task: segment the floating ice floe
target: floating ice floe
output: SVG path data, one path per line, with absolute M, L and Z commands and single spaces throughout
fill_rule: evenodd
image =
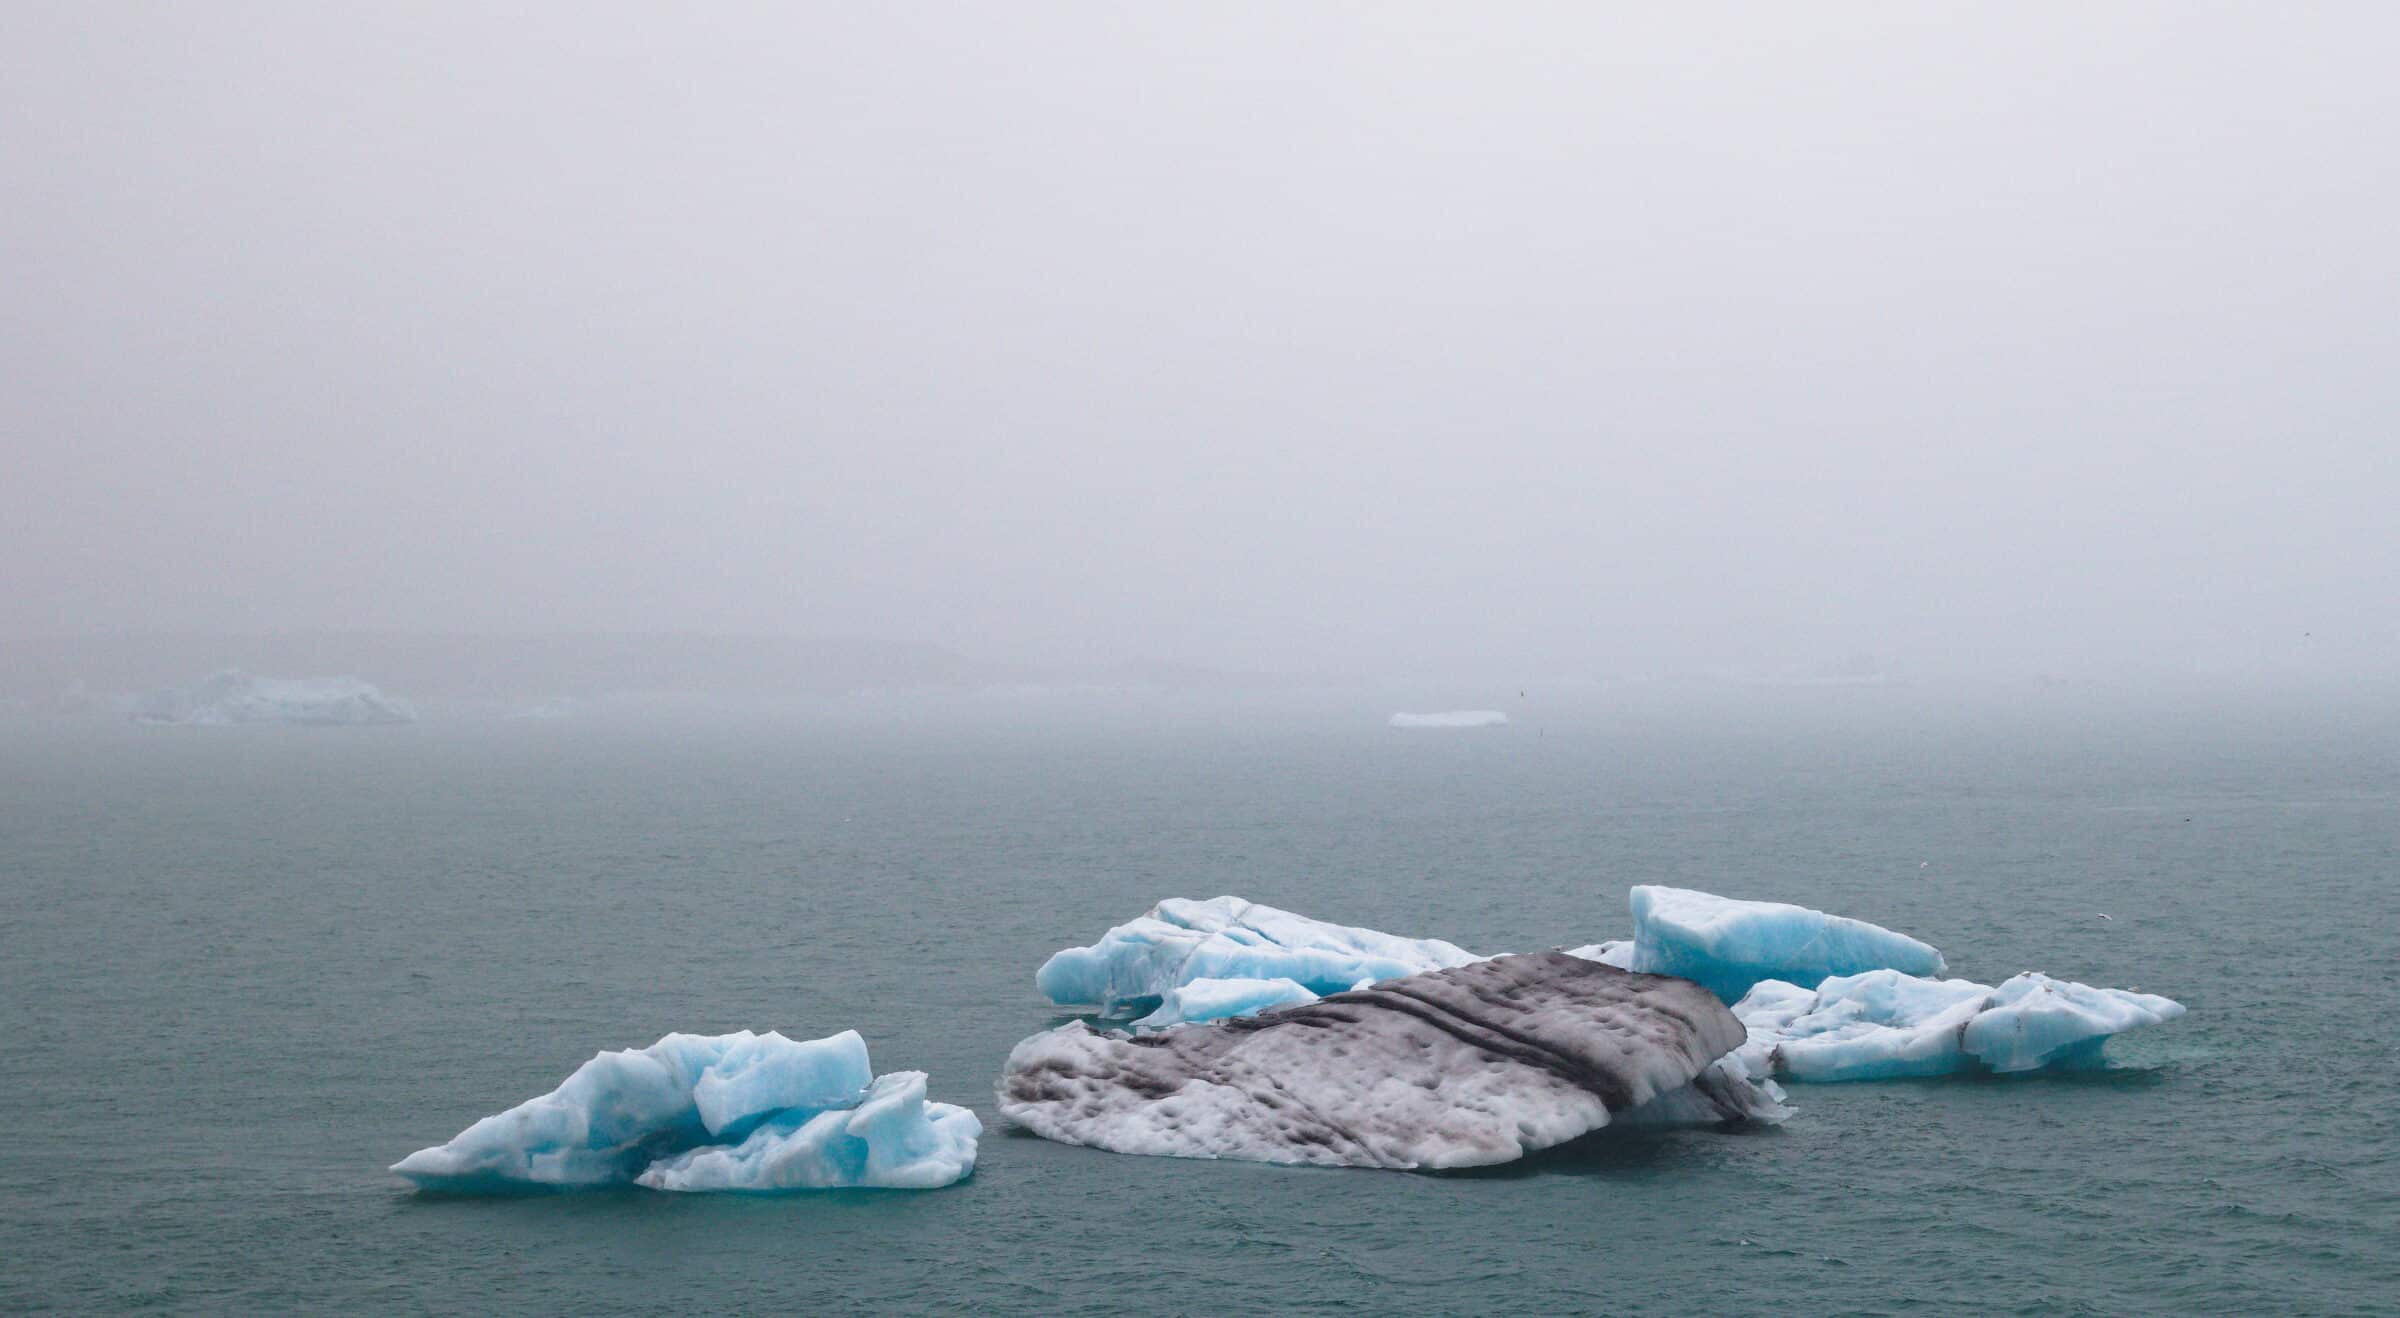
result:
M 1940 952 L 1921 941 L 1869 923 L 1783 903 L 1735 900 L 1693 890 L 1642 884 L 1631 889 L 1630 902 L 1636 927 L 1628 967 L 1642 972 L 1683 976 L 1705 985 L 1728 1003 L 1740 1000 L 1754 985 L 1769 979 L 1812 985 L 1830 977 L 1883 969 L 1938 977 L 1946 968 Z
M 647 1048 L 599 1053 L 551 1092 L 474 1123 L 446 1144 L 417 1151 L 390 1168 L 423 1188 L 471 1192 L 642 1184 L 656 1189 L 768 1191 L 841 1187 L 933 1188 L 960 1180 L 972 1170 L 981 1123 L 965 1108 L 926 1101 L 923 1072 L 872 1075 L 865 1042 L 854 1030 L 811 1041 L 743 1031 L 717 1036 L 671 1033 Z
M 1388 719 L 1388 726 L 1397 729 L 1454 729 L 1492 726 L 1508 724 L 1509 720 L 1505 712 L 1496 710 L 1459 710 L 1426 713 L 1396 712 Z
M 1044 1138 L 1127 1153 L 1385 1168 L 1449 1168 L 1501 1163 L 1610 1125 L 1779 1120 L 1785 1112 L 1771 1088 L 1753 1083 L 1738 1066 L 1714 1065 L 1746 1039 L 1741 1023 L 1719 1000 L 1688 980 L 1636 974 L 1558 952 L 1496 958 L 1418 974 L 1247 1017 L 1135 1035 L 1098 1032 L 1078 1021 L 1024 1040 L 1012 1051 L 996 1092 L 1001 1113 Z
M 271 724 L 362 725 L 409 723 L 417 719 L 413 708 L 354 677 L 294 679 L 261 678 L 232 668 L 214 673 L 191 686 L 148 693 L 134 699 L 128 714 L 136 722 L 193 725 Z
M 1112 928 L 1093 946 L 1065 949 L 1051 956 L 1036 974 L 1037 987 L 1055 1004 L 1096 1004 L 1109 1012 L 1161 1003 L 1171 990 L 1201 980 L 1290 980 L 1314 995 L 1338 992 L 1360 983 L 1460 965 L 1477 959 L 1473 954 L 1441 940 L 1404 938 L 1370 929 L 1333 925 L 1230 895 L 1207 900 L 1166 899 L 1133 921 Z
M 2096 1064 L 2107 1039 L 2132 1028 L 2170 1021 L 2184 1014 L 2184 1006 L 2166 997 L 2058 981 L 2037 973 L 2020 974 L 1995 988 L 1959 979 L 1939 980 L 1882 970 L 1824 980 L 1814 990 L 1774 980 L 1757 984 L 1734 1008 L 1749 1037 L 1735 1055 L 1748 1075 L 1807 1081 L 1870 1080 L 1979 1071 L 2008 1073 Z

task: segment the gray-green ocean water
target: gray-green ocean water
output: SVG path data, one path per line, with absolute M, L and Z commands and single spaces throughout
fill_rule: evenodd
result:
M 0 1309 L 452 1312 L 874 1309 L 1003 1312 L 2390 1312 L 2400 1291 L 2400 1122 L 2390 1088 L 2400 1030 L 2400 717 L 2330 701 L 1952 704 L 1926 692 L 1738 692 L 1709 707 L 1521 709 L 1510 728 L 1452 734 L 1387 732 L 1380 708 L 923 713 L 432 721 L 396 729 L 160 729 L 26 718 L 0 728 Z M 1011 1043 L 1056 1019 L 1031 986 L 1040 959 L 1168 896 L 1238 893 L 1326 918 L 1505 951 L 1622 936 L 1627 885 L 1648 880 L 1815 905 L 1916 933 L 1987 983 L 2022 969 L 2175 995 L 2191 1015 L 2119 1042 L 2105 1074 L 1794 1087 L 1800 1114 L 1778 1131 L 1607 1136 L 1489 1173 L 1431 1176 L 1118 1157 L 1011 1134 L 991 1111 L 990 1086 Z M 935 1097 L 973 1105 L 989 1127 L 975 1177 L 951 1190 L 739 1198 L 623 1192 L 503 1199 L 416 1196 L 383 1167 L 555 1082 L 597 1049 L 735 1027 L 866 1034 L 880 1069 L 928 1069 Z

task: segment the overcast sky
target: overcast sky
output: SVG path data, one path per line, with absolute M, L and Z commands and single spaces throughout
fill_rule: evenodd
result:
M 0 635 L 115 629 L 679 629 L 872 635 L 939 642 L 984 658 L 1537 674 L 1824 665 L 1863 652 L 1902 672 L 2400 667 L 2400 28 L 2389 5 L 1059 5 L 137 4 L 0 4 Z

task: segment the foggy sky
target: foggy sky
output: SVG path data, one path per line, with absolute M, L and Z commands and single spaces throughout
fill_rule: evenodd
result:
M 2400 95 L 2392 11 L 2377 5 L 1642 6 L 1332 5 L 180 5 L 9 0 L 0 19 L 0 636 L 129 629 L 684 630 L 885 636 L 1033 663 L 1151 657 L 1246 667 L 1553 674 L 1820 665 L 1865 652 L 1896 672 L 2030 673 L 2135 666 L 2358 672 L 2400 667 Z

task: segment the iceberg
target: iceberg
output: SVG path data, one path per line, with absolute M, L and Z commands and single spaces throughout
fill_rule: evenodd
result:
M 1813 986 L 1826 978 L 1882 969 L 1937 977 L 1947 969 L 1939 952 L 1921 941 L 1875 925 L 1784 903 L 1735 900 L 1693 890 L 1641 884 L 1629 892 L 1635 927 L 1630 968 L 1642 972 L 1681 976 L 1702 983 L 1728 1004 L 1739 1000 L 1761 981 L 1773 979 Z
M 1314 995 L 1341 992 L 1357 984 L 1466 964 L 1479 958 L 1452 944 L 1327 923 L 1233 896 L 1204 900 L 1166 899 L 1135 920 L 1108 930 L 1097 944 L 1058 951 L 1037 971 L 1036 985 L 1054 1004 L 1096 1004 L 1112 1014 L 1124 1007 L 1161 1003 L 1172 989 L 1203 979 L 1291 980 Z
M 1510 721 L 1504 712 L 1496 710 L 1460 710 L 1426 713 L 1396 712 L 1388 719 L 1388 726 L 1397 729 L 1456 729 L 1503 725 Z
M 599 1053 L 552 1091 L 474 1123 L 447 1143 L 413 1152 L 390 1169 L 424 1189 L 471 1192 L 599 1187 L 632 1183 L 663 1189 L 771 1190 L 841 1186 L 928 1188 L 962 1179 L 972 1168 L 980 1123 L 966 1108 L 924 1101 L 925 1076 L 913 1071 L 873 1077 L 864 1040 L 853 1030 L 806 1042 L 746 1030 L 714 1037 L 673 1032 L 646 1048 Z
M 2095 1065 L 2107 1039 L 2132 1028 L 2169 1021 L 2185 1014 L 2182 1004 L 2161 996 L 2087 986 L 2028 971 L 1994 987 L 1959 979 L 1935 980 L 1886 969 L 1826 979 L 1813 990 L 1777 981 L 1760 982 L 1733 1009 L 1749 1035 L 1734 1057 L 1751 1078 L 1779 1077 L 1799 1081 L 1871 1080 L 1980 1071 L 2005 1073 Z
M 1166 991 L 1158 1008 L 1131 1023 L 1134 1030 L 1147 1030 L 1255 1014 L 1271 1007 L 1319 1000 L 1319 995 L 1290 978 L 1213 978 L 1195 980 Z
M 389 697 L 374 686 L 353 677 L 294 679 L 260 678 L 236 669 L 225 669 L 187 687 L 152 692 L 135 698 L 128 713 L 135 722 L 214 726 L 241 724 L 375 725 L 409 723 L 417 718 L 409 705 Z
M 1503 1163 L 1625 1119 L 1639 1122 L 1777 1120 L 1785 1110 L 1739 1067 L 1714 1065 L 1746 1040 L 1741 1022 L 1714 996 L 1690 981 L 1632 973 L 1558 951 L 1493 958 L 1383 982 L 1251 1016 L 1139 1034 L 1103 1033 L 1076 1021 L 1024 1040 L 1012 1051 L 996 1091 L 1003 1116 L 1042 1137 L 1124 1153 L 1394 1169 L 1438 1169 Z

